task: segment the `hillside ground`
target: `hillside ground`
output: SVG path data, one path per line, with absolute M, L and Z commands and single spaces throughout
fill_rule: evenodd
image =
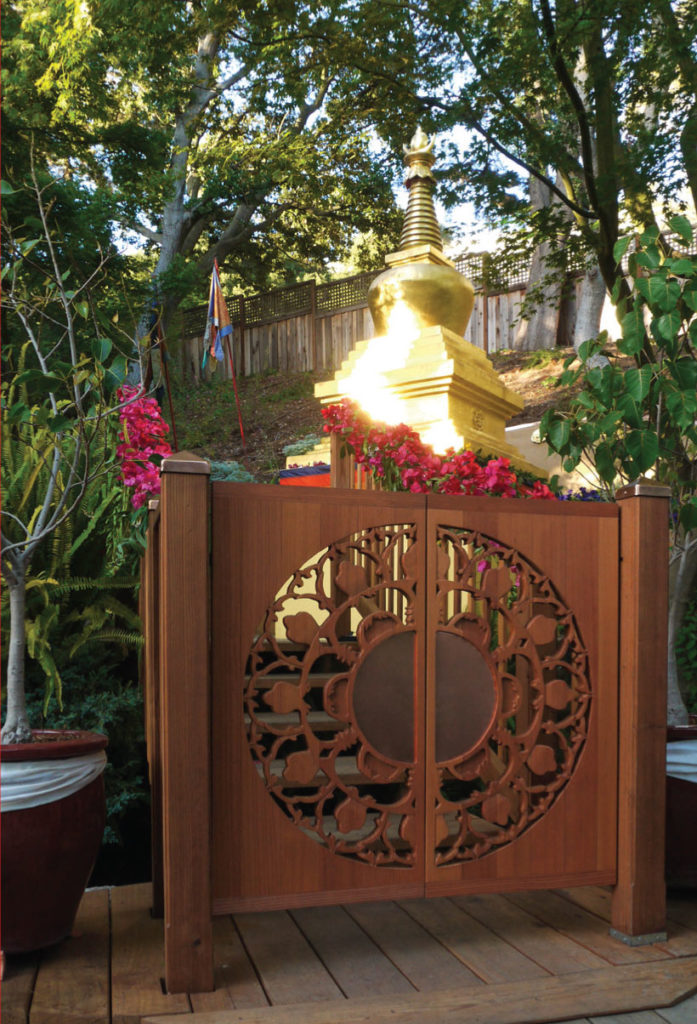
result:
M 271 372 L 237 380 L 245 442 L 243 446 L 232 383 L 215 376 L 198 385 L 188 381 L 174 389 L 174 408 L 178 447 L 216 461 L 235 461 L 241 464 L 260 482 L 273 482 L 285 464 L 284 447 L 312 435 L 321 436 L 323 423 L 320 403 L 314 396 L 314 384 L 326 378 L 327 374 Z M 569 400 L 569 392 L 555 387 L 570 349 L 556 349 L 529 353 L 503 351 L 492 356 L 492 361 L 503 382 L 525 399 L 525 410 L 510 421 L 511 425 L 539 420 L 544 411 L 551 406 L 559 407 Z

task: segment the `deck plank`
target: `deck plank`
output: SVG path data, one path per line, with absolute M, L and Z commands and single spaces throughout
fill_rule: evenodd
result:
M 190 1012 L 189 998 L 184 994 L 166 994 L 162 991 L 161 980 L 164 975 L 164 921 L 150 917 L 151 884 L 145 883 L 139 885 L 116 887 L 111 890 L 112 924 L 112 1024 L 139 1024 L 142 1016 L 155 1013 L 181 1014 Z
M 588 911 L 553 892 L 526 892 L 510 894 L 508 899 L 524 910 L 587 948 L 610 963 L 619 964 L 665 959 L 671 954 L 655 945 L 630 946 L 609 934 L 607 923 Z
M 486 983 L 495 984 L 510 981 L 549 977 L 549 972 L 506 942 L 449 900 L 441 898 L 400 901 L 400 906 L 424 928 L 442 943 L 460 960 Z
M 391 902 L 353 904 L 347 908 L 352 917 L 385 954 L 420 992 L 458 985 L 465 989 L 483 984 L 481 979 L 436 940 L 398 905 Z
M 243 1011 L 222 1011 L 192 1015 L 190 1024 L 463 1024 L 540 1024 L 578 1018 L 579 1012 L 588 1017 L 637 1011 L 674 1002 L 691 988 L 697 968 L 697 958 L 672 958 L 666 961 L 616 966 L 578 972 L 546 980 L 542 999 L 539 980 L 465 989 L 461 988 L 338 1002 L 329 1005 L 316 1003 Z M 142 1024 L 173 1024 L 165 1016 L 145 1017 Z
M 274 1004 L 285 1005 L 318 1001 L 331 1001 L 344 1000 L 343 994 L 332 979 L 291 917 L 284 911 L 270 911 L 261 913 L 241 913 L 234 916 L 243 942 L 256 967 L 268 999 Z
M 5 972 L 2 982 L 2 1018 L 3 1024 L 26 1024 L 40 961 L 40 954 L 36 953 L 8 955 L 6 959 Z
M 555 890 L 561 896 L 607 922 L 611 920 L 611 891 L 607 888 L 595 886 L 570 888 Z
M 694 994 L 674 1006 L 660 1009 L 659 1013 L 660 1019 L 668 1024 L 693 1024 L 697 1019 L 697 994 Z
M 578 971 L 606 967 L 606 960 L 546 925 L 501 895 L 477 895 L 452 898 L 454 902 L 481 923 L 552 974 L 563 975 Z
M 228 916 L 213 919 L 214 970 L 215 991 L 207 993 L 192 993 L 190 996 L 193 1012 L 233 1008 L 244 1009 L 269 1005 L 268 1001 L 252 964 L 245 950 L 232 919 Z
M 634 1012 L 591 1017 L 588 1024 L 662 1024 L 661 1018 L 655 1011 L 649 1010 L 648 1011 Z
M 676 956 L 697 954 L 697 931 L 677 922 L 673 914 L 669 912 L 666 926 L 668 941 L 654 944 L 653 948 L 663 951 Z M 592 913 L 609 923 L 611 916 L 610 910 L 611 896 L 610 891 L 591 887 L 587 890 L 583 889 L 559 890 L 559 895 Z M 681 909 L 689 905 L 682 901 L 674 906 L 678 915 Z
M 367 993 L 379 995 L 413 992 L 415 988 L 407 979 L 381 951 L 343 907 L 318 907 L 292 911 L 292 917 L 315 950 L 319 957 L 347 998 L 365 997 Z
M 79 907 L 71 936 L 43 953 L 32 1000 L 30 1015 L 31 1024 L 106 1024 L 109 1020 L 109 889 L 86 891 Z
M 667 908 L 669 918 L 692 930 L 697 931 L 697 893 L 693 891 L 683 893 L 679 896 L 673 893 L 669 893 L 667 900 Z

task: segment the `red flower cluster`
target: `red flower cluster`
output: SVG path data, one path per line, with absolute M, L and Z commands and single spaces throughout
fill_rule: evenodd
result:
M 450 448 L 443 456 L 435 454 L 431 446 L 424 444 L 416 431 L 404 424 L 391 426 L 372 422 L 353 401 L 345 399 L 340 403 L 323 408 L 324 432 L 338 434 L 355 457 L 356 463 L 367 467 L 380 479 L 385 489 L 472 495 L 499 495 L 503 497 L 525 497 L 551 499 L 556 497 L 546 484 L 537 479 L 531 486 L 518 481 L 508 459 L 504 457 L 482 461 L 470 449 L 457 452 Z
M 118 401 L 126 403 L 120 413 L 119 444 L 116 452 L 121 462 L 121 478 L 126 486 L 134 488 L 131 501 L 134 508 L 139 509 L 150 496 L 160 494 L 159 465 L 162 459 L 172 454 L 172 449 L 165 437 L 170 428 L 162 417 L 159 405 L 154 398 L 143 397 L 128 401 L 139 392 L 135 386 L 123 385 L 117 393 Z

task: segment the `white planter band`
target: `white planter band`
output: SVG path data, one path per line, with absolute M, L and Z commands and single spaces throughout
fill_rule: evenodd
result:
M 697 783 L 697 740 L 688 740 L 684 741 L 672 742 L 667 743 L 666 764 L 666 773 L 671 777 Z
M 0 767 L 0 797 L 2 812 L 31 808 L 65 798 L 86 786 L 103 772 L 107 758 L 104 749 L 92 753 L 64 759 L 22 762 L 12 762 L 4 761 Z

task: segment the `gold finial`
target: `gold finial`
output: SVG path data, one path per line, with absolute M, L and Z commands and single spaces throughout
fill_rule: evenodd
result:
M 409 191 L 408 204 L 400 240 L 400 250 L 416 246 L 430 245 L 442 252 L 443 246 L 432 197 L 432 186 L 436 183 L 431 171 L 435 158 L 433 151 L 434 138 L 429 139 L 419 125 L 408 147 L 404 146 L 406 170 L 405 183 Z
M 409 145 L 404 145 L 403 149 L 406 157 L 415 157 L 422 154 L 431 158 L 431 164 L 435 158 L 432 157 L 432 150 L 434 143 L 434 138 L 429 138 L 418 125 Z

